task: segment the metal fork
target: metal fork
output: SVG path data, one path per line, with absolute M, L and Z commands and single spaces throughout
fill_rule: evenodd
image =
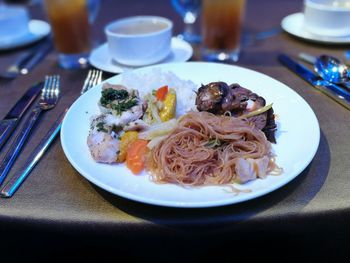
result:
M 27 177 L 53 141 L 59 132 L 65 115 L 68 109 L 66 109 L 58 118 L 44 137 L 39 144 L 33 151 L 28 159 L 24 165 L 9 181 L 1 190 L 1 196 L 8 198 L 12 196 L 18 189 L 23 182 Z M 93 73 L 91 69 L 88 73 L 83 85 L 82 92 L 83 93 L 90 89 L 94 86 L 98 84 L 102 81 L 102 71 L 96 71 L 96 69 Z
M 84 82 L 81 92 L 81 94 L 83 94 L 94 86 L 98 84 L 102 81 L 102 71 L 98 70 L 91 69 L 93 70 L 89 70 L 88 74 Z
M 13 164 L 22 149 L 24 144 L 29 136 L 31 130 L 34 125 L 38 119 L 42 111 L 50 110 L 56 105 L 59 97 L 60 89 L 60 77 L 56 75 L 52 76 L 46 76 L 44 85 L 41 92 L 41 97 L 35 107 L 30 114 L 23 125 L 22 129 L 15 139 L 0 165 L 0 186 L 5 179 Z

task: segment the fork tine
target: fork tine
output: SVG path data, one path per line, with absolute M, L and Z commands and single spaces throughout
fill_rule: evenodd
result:
M 95 70 L 95 77 L 93 82 L 93 86 L 94 86 L 98 84 L 102 81 L 102 71 L 100 70 Z
M 90 80 L 89 85 L 86 91 L 88 90 L 93 86 L 94 86 L 96 75 L 96 70 L 92 70 L 92 74 Z
M 51 81 L 51 76 L 47 75 L 46 74 L 45 79 L 44 86 L 43 86 L 41 95 L 43 96 L 46 91 L 50 85 Z
M 84 93 L 102 81 L 102 71 L 98 70 L 97 70 L 91 69 L 93 70 L 89 70 L 88 74 L 84 82 L 81 92 L 82 95 Z
M 51 82 L 52 82 L 51 76 L 47 75 L 46 74 L 45 79 L 44 85 L 41 92 L 41 99 L 44 99 L 50 86 L 51 86 Z
M 51 75 L 53 76 L 47 75 L 45 78 L 45 83 L 42 92 L 42 97 L 53 98 L 54 100 L 55 96 L 58 96 L 60 91 L 59 88 L 60 87 L 59 82 L 59 76 L 57 75 Z
M 60 77 L 59 75 L 55 75 L 53 76 L 54 84 L 52 86 L 52 92 L 54 96 L 59 96 L 60 90 Z
M 93 72 L 94 71 L 90 70 L 89 69 L 88 74 L 84 82 L 83 86 L 81 90 L 81 94 L 85 93 L 86 89 L 87 90 L 91 77 L 91 76 Z
M 94 82 L 94 86 L 98 84 L 102 81 L 102 71 L 100 70 L 96 70 L 96 77 Z
M 60 76 L 58 75 L 47 75 L 45 78 L 45 83 L 42 91 L 41 98 L 44 102 L 45 100 L 48 105 L 52 105 L 56 103 L 59 97 L 60 91 Z
M 92 86 L 89 88 L 91 88 L 96 85 L 100 83 L 102 79 L 102 71 L 98 70 L 95 70 L 95 76 L 92 82 Z

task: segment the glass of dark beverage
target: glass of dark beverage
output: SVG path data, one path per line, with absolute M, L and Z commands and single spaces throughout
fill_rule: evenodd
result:
M 188 42 L 193 43 L 198 43 L 201 41 L 201 37 L 199 33 L 195 31 L 197 30 L 195 28 L 195 23 L 197 20 L 199 13 L 200 13 L 201 5 L 202 0 L 171 0 L 172 5 L 177 12 L 179 14 L 180 14 L 183 20 L 184 24 L 184 31 L 177 37 L 179 37 Z
M 59 54 L 59 65 L 64 68 L 69 69 L 78 68 L 82 68 L 86 66 L 88 62 L 88 58 L 91 48 L 91 30 L 90 19 L 91 15 L 89 11 L 94 12 L 96 10 L 90 11 L 89 6 L 92 0 L 44 0 L 46 12 L 52 28 L 55 47 Z
M 241 32 L 244 14 L 245 4 L 245 0 L 202 0 L 202 39 L 203 37 L 202 46 L 202 57 L 204 60 L 215 61 L 222 61 L 227 62 L 231 61 L 235 62 L 239 60 L 240 46 Z

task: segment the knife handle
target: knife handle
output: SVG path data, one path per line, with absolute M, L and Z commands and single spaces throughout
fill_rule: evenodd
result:
M 7 119 L 0 121 L 0 150 L 7 140 L 11 133 L 14 129 L 17 123 L 17 118 L 12 118 L 14 119 Z
M 22 68 L 22 64 L 23 66 L 34 54 L 34 52 L 32 51 L 30 52 L 25 52 L 19 55 L 18 57 L 13 64 L 9 66 L 6 70 L 7 72 L 11 72 L 16 73 Z
M 24 144 L 28 137 L 31 130 L 39 116 L 42 111 L 43 110 L 39 107 L 35 107 L 26 120 L 21 131 L 15 139 L 11 146 L 9 150 L 6 154 L 0 165 L 0 185 L 2 184 L 11 168 L 14 162 L 18 156 L 23 147 Z
M 30 173 L 35 166 L 53 141 L 59 132 L 61 128 L 62 122 L 66 113 L 68 109 L 66 109 L 59 117 L 55 122 L 36 148 L 34 150 L 24 165 L 9 181 L 2 189 L 0 195 L 3 197 L 11 197 L 17 190 Z
M 50 52 L 53 47 L 52 42 L 45 43 L 45 46 L 42 47 L 42 49 L 37 51 L 26 63 L 22 64 L 22 66 L 20 70 L 21 72 L 21 74 L 26 74 L 30 72 L 46 55 Z

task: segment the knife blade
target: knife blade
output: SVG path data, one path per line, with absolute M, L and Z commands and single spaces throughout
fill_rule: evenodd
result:
M 285 66 L 295 73 L 314 87 L 321 92 L 340 104 L 349 110 L 350 110 L 350 93 L 346 90 L 339 86 L 331 83 L 324 80 L 320 79 L 320 77 L 306 67 L 292 59 L 292 58 L 285 54 L 280 54 L 277 59 Z
M 0 150 L 16 127 L 21 118 L 25 112 L 40 93 L 43 85 L 43 83 L 39 82 L 30 87 L 26 92 L 16 103 L 2 120 L 0 120 Z
M 28 159 L 24 165 L 9 181 L 2 189 L 0 193 L 1 197 L 11 197 L 27 177 L 40 159 L 46 151 L 59 132 L 61 128 L 62 122 L 68 110 L 68 107 L 59 117 L 52 126 L 44 137 L 33 151 Z

